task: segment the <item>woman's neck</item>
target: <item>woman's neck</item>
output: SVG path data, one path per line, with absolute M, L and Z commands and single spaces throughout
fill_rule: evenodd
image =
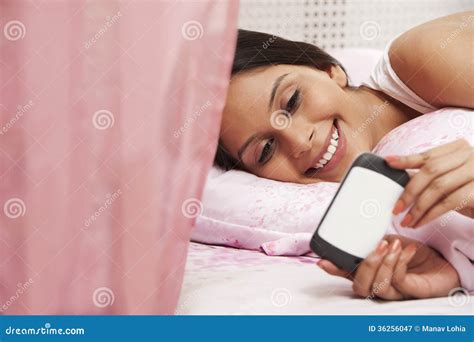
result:
M 370 149 L 374 148 L 377 143 L 389 132 L 395 128 L 420 115 L 420 113 L 412 108 L 405 105 L 399 101 L 382 92 L 371 89 L 361 85 L 356 91 L 359 100 L 361 104 L 361 108 L 360 117 L 362 122 L 366 122 L 368 138 L 370 141 Z

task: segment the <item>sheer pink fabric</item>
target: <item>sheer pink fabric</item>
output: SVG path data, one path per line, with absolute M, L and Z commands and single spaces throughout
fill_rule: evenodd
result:
M 237 2 L 113 1 L 0 1 L 0 82 L 0 177 L 0 314 L 172 314 L 179 296 L 191 227 L 199 210 L 204 181 L 214 155 L 235 42 Z

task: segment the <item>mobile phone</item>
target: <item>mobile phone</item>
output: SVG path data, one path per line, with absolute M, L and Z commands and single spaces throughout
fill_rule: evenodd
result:
M 349 272 L 353 272 L 364 258 L 373 251 L 384 236 L 391 223 L 392 210 L 396 202 L 409 180 L 409 176 L 406 171 L 392 168 L 386 163 L 384 159 L 371 153 L 363 153 L 356 158 L 349 169 L 311 239 L 310 246 L 312 251 L 319 256 L 332 262 L 337 266 Z

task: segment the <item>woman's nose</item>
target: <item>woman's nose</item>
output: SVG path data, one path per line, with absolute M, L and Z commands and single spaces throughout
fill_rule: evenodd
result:
M 288 152 L 290 156 L 297 159 L 299 158 L 308 151 L 312 149 L 312 141 L 314 134 L 314 127 L 304 127 L 296 125 L 293 123 L 286 128 L 281 131 L 282 136 L 284 145 L 288 145 Z

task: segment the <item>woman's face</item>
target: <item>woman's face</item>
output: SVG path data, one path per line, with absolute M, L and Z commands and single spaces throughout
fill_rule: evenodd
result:
M 220 140 L 234 158 L 241 161 L 246 170 L 261 177 L 282 181 L 300 183 L 314 183 L 320 181 L 340 181 L 349 166 L 358 153 L 369 150 L 369 143 L 363 135 L 353 137 L 353 133 L 361 123 L 360 115 L 356 114 L 357 102 L 353 93 L 346 88 L 347 80 L 342 69 L 334 66 L 324 72 L 307 66 L 277 65 L 244 72 L 233 77 L 230 84 L 221 126 Z

